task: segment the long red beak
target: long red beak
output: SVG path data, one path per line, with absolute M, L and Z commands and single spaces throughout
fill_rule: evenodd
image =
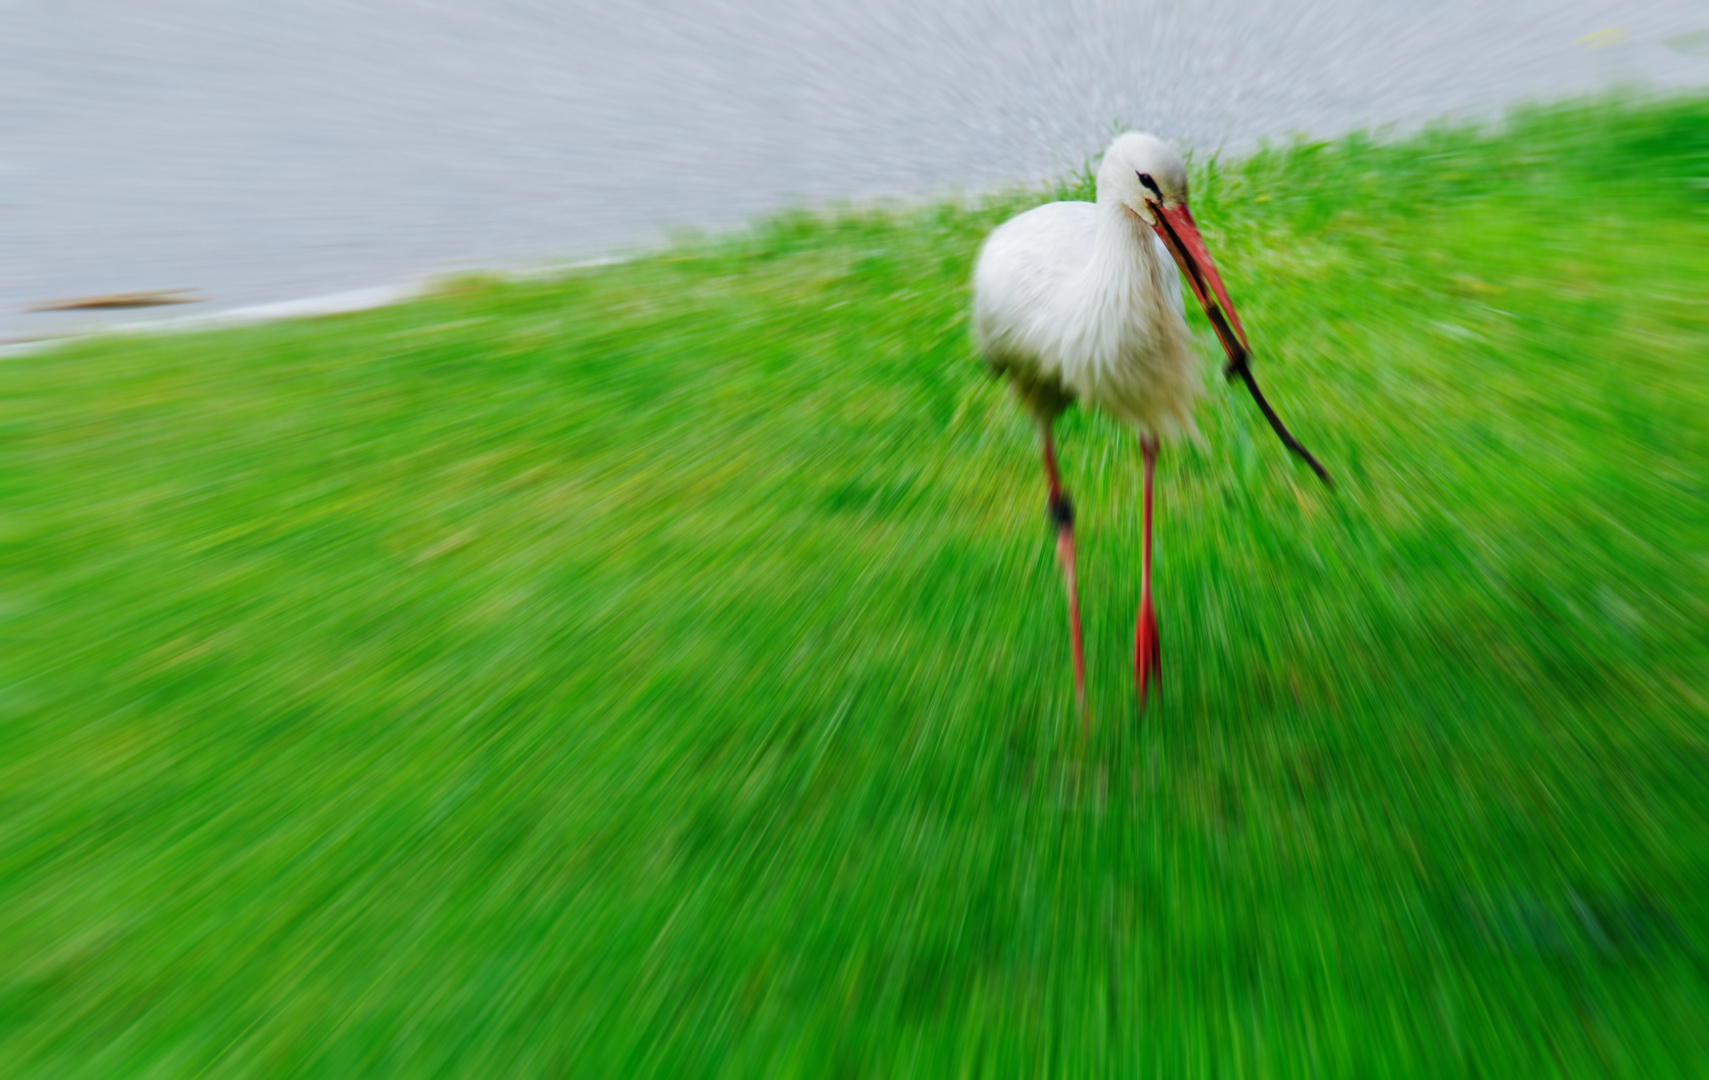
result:
M 1249 365 L 1250 351 L 1244 332 L 1218 273 L 1187 206 L 1167 207 L 1152 204 L 1157 221 L 1152 225 L 1174 258 L 1211 323 L 1229 359 L 1223 373 L 1228 377 L 1240 377 L 1277 435 L 1288 449 L 1306 462 L 1327 486 L 1332 482 L 1322 466 L 1289 432 L 1259 389 Z
M 1170 251 L 1214 328 L 1233 366 L 1243 366 L 1250 351 L 1243 329 L 1218 272 L 1187 206 L 1166 207 L 1152 204 L 1158 219 L 1153 227 Z

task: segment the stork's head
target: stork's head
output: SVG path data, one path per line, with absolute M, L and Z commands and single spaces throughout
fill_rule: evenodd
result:
M 1119 136 L 1106 151 L 1097 175 L 1097 195 L 1100 205 L 1116 204 L 1152 228 L 1167 247 L 1214 328 L 1229 357 L 1231 371 L 1245 366 L 1248 348 L 1243 330 L 1218 273 L 1188 208 L 1188 175 L 1181 157 L 1162 140 L 1144 133 L 1129 133 Z
M 1167 143 L 1149 134 L 1127 133 L 1118 137 L 1106 151 L 1098 173 L 1097 188 L 1099 202 L 1114 200 L 1149 224 L 1156 224 L 1158 206 L 1186 206 L 1188 201 L 1188 181 L 1185 166 L 1181 158 Z

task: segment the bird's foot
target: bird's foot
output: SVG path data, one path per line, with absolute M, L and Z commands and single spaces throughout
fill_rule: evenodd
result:
M 1153 605 L 1149 592 L 1142 595 L 1137 623 L 1135 654 L 1135 672 L 1139 707 L 1143 709 L 1147 702 L 1148 690 L 1153 682 L 1161 684 L 1160 644 Z

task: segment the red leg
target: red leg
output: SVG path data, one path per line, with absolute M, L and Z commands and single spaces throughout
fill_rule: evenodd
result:
M 1144 466 L 1142 525 L 1142 591 L 1136 631 L 1135 666 L 1138 699 L 1141 709 L 1146 704 L 1148 687 L 1153 680 L 1160 684 L 1160 646 L 1151 592 L 1153 478 L 1158 445 L 1154 437 L 1142 439 Z
M 1049 512 L 1057 530 L 1057 554 L 1065 576 L 1069 609 L 1073 662 L 1077 699 L 1084 706 L 1084 666 L 1082 636 L 1078 604 L 1072 507 L 1062 488 L 1054 450 L 1051 425 L 1041 424 L 1044 464 L 1049 484 Z

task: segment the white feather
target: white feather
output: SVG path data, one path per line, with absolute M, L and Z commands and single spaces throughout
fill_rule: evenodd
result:
M 1160 151 L 1171 160 L 1156 167 L 1185 192 L 1185 175 L 1173 153 L 1149 136 L 1129 136 L 1111 146 L 1099 175 L 1098 202 L 1057 202 L 1035 208 L 1004 223 L 986 240 L 975 269 L 974 333 L 983 355 L 996 368 L 1012 376 L 1017 393 L 1040 420 L 1047 423 L 1074 398 L 1102 409 L 1146 437 L 1195 430 L 1191 410 L 1202 390 L 1202 374 L 1184 318 L 1180 280 L 1171 256 L 1132 203 L 1144 203 L 1132 188 L 1135 159 L 1143 165 Z

